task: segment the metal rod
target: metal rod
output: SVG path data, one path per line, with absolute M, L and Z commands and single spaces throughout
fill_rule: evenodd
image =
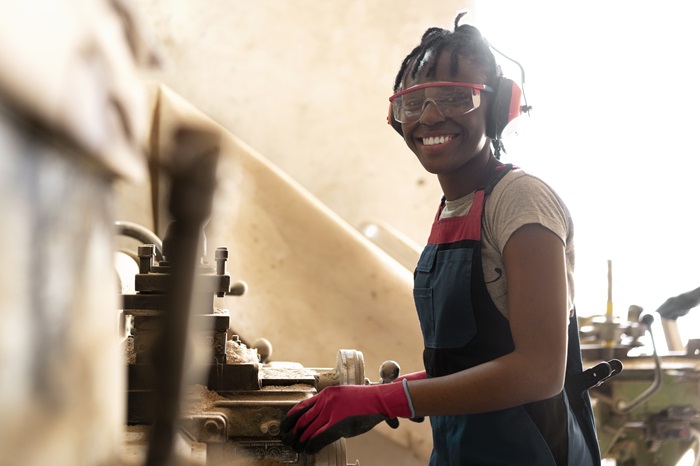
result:
M 648 314 L 643 317 L 642 321 L 647 327 L 651 340 L 653 351 L 653 358 L 655 366 L 654 374 L 654 378 L 651 385 L 632 401 L 628 403 L 622 400 L 617 403 L 615 411 L 619 413 L 628 413 L 652 396 L 662 385 L 663 376 L 660 359 L 657 350 L 651 326 L 654 317 Z
M 117 233 L 140 241 L 147 244 L 153 244 L 155 247 L 156 260 L 163 261 L 163 246 L 162 241 L 155 233 L 143 226 L 132 222 L 124 221 L 115 221 L 114 223 L 117 229 Z

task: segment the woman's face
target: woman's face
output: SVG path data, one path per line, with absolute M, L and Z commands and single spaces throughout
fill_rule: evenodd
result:
M 428 172 L 439 175 L 454 174 L 480 166 L 487 161 L 490 154 L 489 138 L 485 137 L 489 94 L 481 91 L 481 105 L 469 113 L 454 117 L 444 117 L 433 102 L 427 102 L 418 120 L 411 123 L 402 124 L 403 134 L 407 145 L 416 155 L 423 166 Z M 459 55 L 457 72 L 453 74 L 450 69 L 451 59 L 451 51 L 447 50 L 442 52 L 437 62 L 435 73 L 427 78 L 427 71 L 432 61 L 430 55 L 414 80 L 408 75 L 404 82 L 404 89 L 420 84 L 439 81 L 462 82 L 477 84 L 485 84 L 485 74 L 467 57 Z

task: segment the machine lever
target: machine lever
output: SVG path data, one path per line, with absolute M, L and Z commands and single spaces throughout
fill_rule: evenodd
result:
M 598 386 L 608 379 L 622 372 L 623 366 L 622 362 L 617 359 L 612 359 L 608 361 L 604 361 L 592 367 L 573 377 L 569 384 L 570 390 L 574 393 L 581 394 L 590 389 Z
M 651 385 L 633 400 L 628 402 L 619 399 L 615 406 L 615 411 L 618 413 L 625 414 L 630 412 L 649 398 L 657 391 L 660 389 L 663 382 L 663 372 L 661 367 L 661 363 L 656 346 L 654 337 L 651 326 L 654 319 L 652 315 L 648 314 L 642 317 L 641 322 L 647 326 L 647 330 L 649 334 L 653 351 L 652 355 L 654 363 L 654 378 Z
M 569 397 L 572 404 L 576 404 L 586 391 L 598 386 L 607 380 L 619 374 L 622 370 L 622 362 L 618 359 L 612 359 L 608 361 L 603 361 L 570 378 L 566 384 L 566 389 L 569 394 Z M 572 398 L 575 394 L 576 398 Z

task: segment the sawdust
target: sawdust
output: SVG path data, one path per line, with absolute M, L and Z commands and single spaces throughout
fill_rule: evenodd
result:
M 242 364 L 259 363 L 259 356 L 256 349 L 249 348 L 237 339 L 233 339 L 226 342 L 226 360 L 227 364 Z
M 272 367 L 262 366 L 259 371 L 261 378 L 266 379 L 302 379 L 315 378 L 317 372 L 312 369 L 284 367 Z
M 194 415 L 212 411 L 218 401 L 228 400 L 216 392 L 209 389 L 203 385 L 199 384 L 186 387 L 185 390 L 183 404 L 183 412 L 187 415 Z
M 330 371 L 326 371 L 320 372 L 318 373 L 319 377 L 319 378 L 326 379 L 337 382 L 339 379 L 339 374 L 334 370 Z
M 291 385 L 269 385 L 261 387 L 260 391 L 309 391 L 315 387 L 307 384 L 293 384 Z
M 122 347 L 124 354 L 125 360 L 127 365 L 132 365 L 136 363 L 136 354 L 134 346 L 134 339 L 131 335 L 122 342 Z

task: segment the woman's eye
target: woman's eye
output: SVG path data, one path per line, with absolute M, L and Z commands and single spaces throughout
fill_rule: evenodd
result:
M 423 102 L 422 100 L 412 99 L 413 100 L 408 100 L 404 101 L 404 106 L 405 110 L 412 111 L 418 110 L 422 108 Z
M 453 96 L 443 99 L 444 103 L 448 105 L 466 105 L 471 103 L 471 97 L 463 96 Z

